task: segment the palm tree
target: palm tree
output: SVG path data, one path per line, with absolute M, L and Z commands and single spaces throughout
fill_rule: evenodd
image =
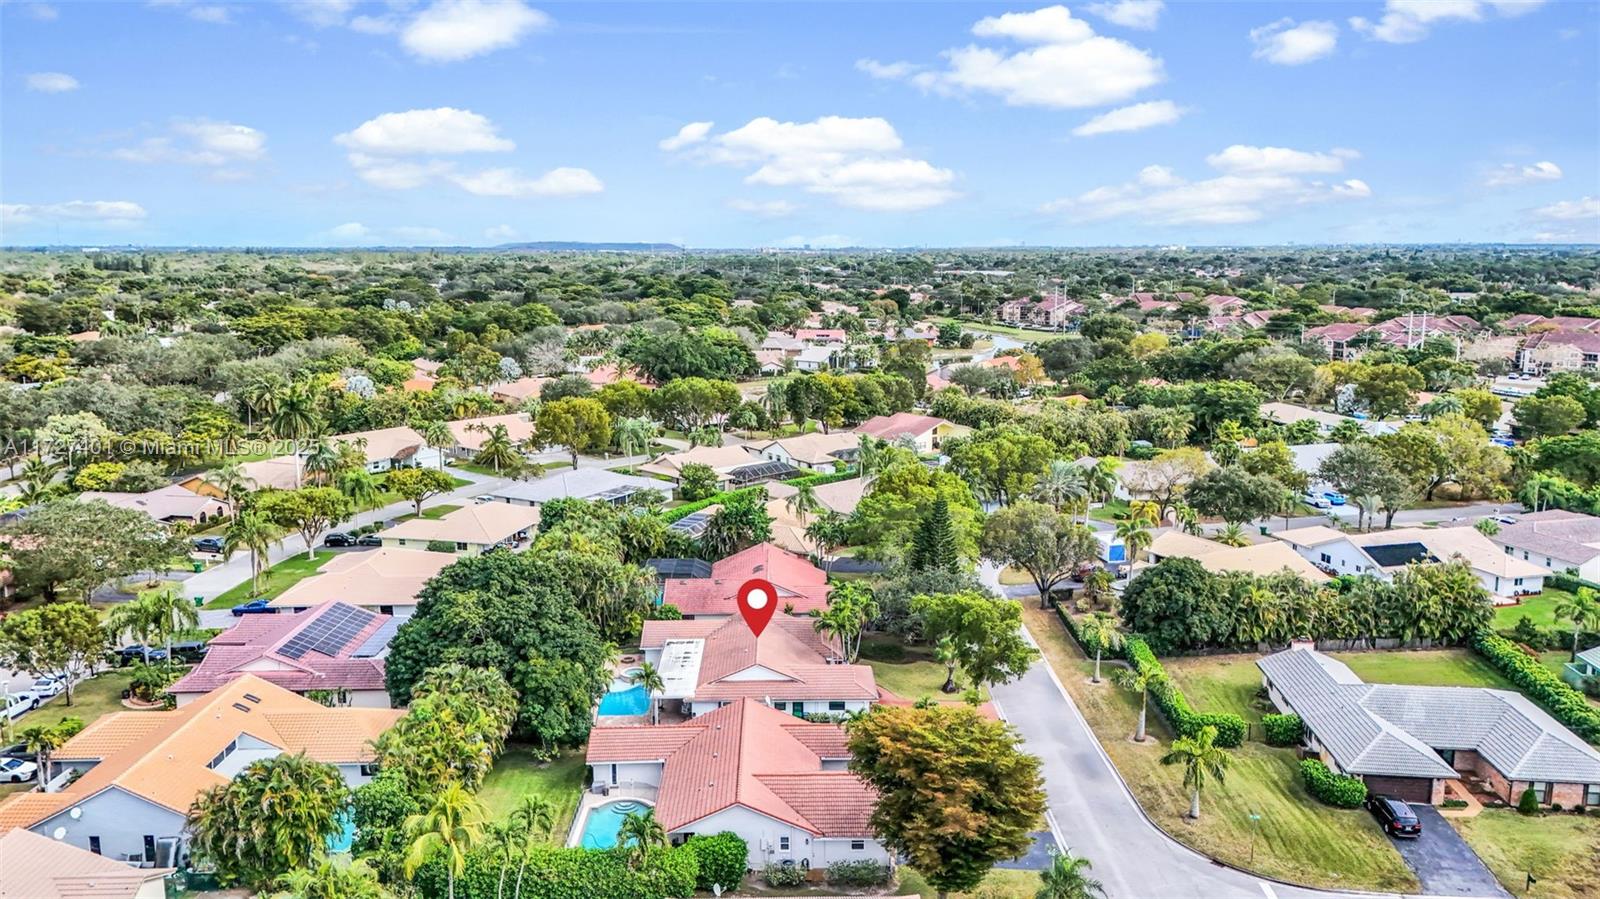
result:
M 1482 518 L 1473 525 L 1477 531 L 1487 537 L 1492 537 L 1498 534 L 1500 530 L 1498 522 L 1491 518 Z
M 143 601 L 143 596 L 112 607 L 106 614 L 103 625 L 108 635 L 113 643 L 120 643 L 124 634 L 129 634 L 141 644 L 143 663 L 149 664 L 150 638 L 157 628 L 152 605 Z
M 473 460 L 475 464 L 491 466 L 498 475 L 504 469 L 515 469 L 521 466 L 522 459 L 509 435 L 506 425 L 495 425 L 488 430 L 488 435 Z
M 326 484 L 340 467 L 341 461 L 340 447 L 324 438 L 311 447 L 304 457 L 304 468 L 307 473 L 315 474 L 319 483 Z
M 431 419 L 420 424 L 419 431 L 427 446 L 439 450 L 438 469 L 443 470 L 445 452 L 455 446 L 455 439 L 453 433 L 444 421 L 437 419 Z
M 952 637 L 946 636 L 939 639 L 934 647 L 933 654 L 934 661 L 946 667 L 947 677 L 945 682 L 941 687 L 941 692 L 949 694 L 958 692 L 958 688 L 955 682 L 955 670 L 959 661 L 958 647 Z
M 54 479 L 61 471 L 63 467 L 60 463 L 46 460 L 37 454 L 24 463 L 19 480 L 23 483 L 18 492 L 18 497 L 25 506 L 31 506 L 49 499 L 60 493 L 63 487 L 54 483 Z
M 1149 520 L 1142 518 L 1131 518 L 1118 523 L 1115 530 L 1115 536 L 1123 544 L 1127 560 L 1130 567 L 1139 560 L 1143 553 L 1152 543 L 1154 538 L 1147 526 Z
M 337 486 L 340 492 L 350 499 L 357 510 L 367 510 L 375 508 L 382 502 L 382 491 L 373 475 L 363 467 L 348 468 L 338 475 Z
M 1236 523 L 1229 523 L 1217 532 L 1213 538 L 1217 543 L 1230 547 L 1242 547 L 1250 545 L 1250 541 L 1242 527 Z
M 664 691 L 665 684 L 660 672 L 651 662 L 641 662 L 637 671 L 629 676 L 629 683 L 645 688 L 650 699 L 652 723 L 659 724 L 658 694 Z
M 247 413 L 247 424 L 254 428 L 255 418 L 269 419 L 276 411 L 279 399 L 288 386 L 281 376 L 273 375 L 258 377 L 247 384 L 239 391 L 239 399 Z
M 1100 678 L 1102 649 L 1107 648 L 1115 650 L 1121 647 L 1124 641 L 1115 617 L 1105 612 L 1093 612 L 1080 626 L 1080 632 L 1085 640 L 1095 644 L 1095 667 L 1091 682 L 1097 684 L 1101 682 Z
M 554 823 L 554 807 L 550 801 L 540 796 L 524 794 L 520 804 L 511 814 L 510 818 L 513 824 L 520 828 L 520 842 L 521 856 L 513 895 L 514 899 L 520 899 L 523 876 L 536 836 L 541 837 L 548 832 Z
M 1180 529 L 1185 533 L 1197 536 L 1203 535 L 1198 513 L 1190 505 L 1179 503 L 1173 507 L 1173 514 Z
M 1223 783 L 1233 757 L 1223 748 L 1214 744 L 1218 729 L 1208 724 L 1192 737 L 1179 737 L 1174 740 L 1169 750 L 1160 760 L 1163 765 L 1184 765 L 1183 786 L 1191 791 L 1191 803 L 1187 817 L 1197 820 L 1200 816 L 1200 796 L 1207 784 L 1214 780 L 1219 784 Z
M 502 899 L 506 875 L 510 864 L 512 850 L 518 835 L 515 823 L 508 822 L 501 824 L 490 824 L 485 827 L 485 841 L 490 851 L 490 857 L 499 859 L 499 871 L 497 880 L 496 899 Z
M 273 405 L 267 419 L 268 427 L 274 438 L 291 441 L 291 452 L 297 459 L 296 486 L 299 486 L 298 458 L 301 441 L 315 435 L 321 427 L 319 397 L 307 381 L 298 384 L 288 385 L 274 392 L 272 401 Z
M 822 505 L 815 495 L 815 489 L 813 485 L 807 483 L 795 488 L 795 492 L 785 502 L 785 507 L 789 513 L 795 515 L 803 523 L 807 521 L 811 513 L 823 509 Z
M 1104 456 L 1085 472 L 1085 483 L 1093 500 L 1101 503 L 1108 502 L 1114 496 L 1119 480 L 1117 473 L 1118 460 Z
M 410 816 L 405 820 L 404 831 L 410 842 L 403 863 L 405 877 L 410 878 L 435 852 L 444 851 L 448 899 L 454 899 L 454 880 L 464 872 L 468 854 L 482 834 L 483 808 L 476 798 L 457 781 L 452 781 L 436 795 L 427 811 Z
M 1040 873 L 1041 887 L 1035 894 L 1035 899 L 1094 899 L 1105 895 L 1103 883 L 1086 875 L 1092 865 L 1087 859 L 1074 856 L 1070 849 L 1064 850 L 1053 850 L 1050 865 Z
M 296 868 L 279 878 L 276 884 L 278 891 L 271 895 L 271 899 L 392 899 L 393 894 L 381 884 L 376 873 L 364 859 L 358 859 L 342 864 L 324 855 L 316 859 L 311 866 Z
M 173 637 L 176 633 L 188 629 L 196 629 L 199 625 L 199 616 L 193 603 L 180 596 L 176 590 L 169 589 L 158 592 L 145 594 L 139 601 L 149 603 L 156 634 L 164 638 L 167 651 L 167 664 L 171 665 Z
M 48 763 L 51 753 L 62 746 L 68 738 L 60 726 L 35 725 L 23 729 L 16 734 L 24 744 L 27 751 L 34 753 L 37 770 L 36 776 L 41 788 L 49 781 L 48 772 Z
M 869 435 L 862 435 L 858 444 L 857 463 L 860 474 L 865 484 L 869 485 L 889 459 L 888 447 L 884 442 Z
M 644 452 L 657 435 L 659 428 L 655 422 L 645 417 L 627 417 L 617 422 L 615 432 L 619 447 L 624 456 L 633 456 Z
M 244 473 L 242 465 L 238 463 L 227 463 L 209 472 L 205 481 L 218 489 L 226 500 L 235 508 L 247 493 L 257 488 L 257 482 Z
M 1084 470 L 1074 462 L 1058 459 L 1052 461 L 1035 486 L 1033 493 L 1034 498 L 1060 511 L 1066 508 L 1077 509 L 1080 503 L 1087 505 L 1090 493 Z
M 1113 679 L 1117 686 L 1140 695 L 1141 706 L 1133 741 L 1143 743 L 1146 737 L 1147 712 L 1149 691 L 1164 681 L 1164 675 L 1157 671 L 1147 671 L 1142 673 L 1134 669 L 1119 669 L 1113 673 Z
M 665 830 L 656 818 L 654 808 L 647 808 L 643 813 L 635 812 L 626 813 L 620 825 L 617 836 L 618 844 L 626 847 L 626 852 L 630 866 L 637 868 L 642 865 L 651 848 L 667 845 L 667 836 Z
M 284 536 L 284 531 L 254 512 L 244 512 L 230 522 L 224 534 L 224 559 L 230 559 L 237 550 L 243 549 L 251 553 L 252 582 L 251 596 L 259 595 L 261 588 L 261 577 L 264 572 L 271 548 Z
M 1600 597 L 1593 588 L 1582 587 L 1575 593 L 1561 597 L 1554 606 L 1554 614 L 1557 619 L 1570 622 L 1574 625 L 1571 661 L 1575 661 L 1578 650 L 1578 642 L 1584 630 L 1600 630 Z
M 819 518 L 812 521 L 806 526 L 805 535 L 817 548 L 824 562 L 825 573 L 831 576 L 832 554 L 848 540 L 847 527 L 847 519 L 830 510 Z

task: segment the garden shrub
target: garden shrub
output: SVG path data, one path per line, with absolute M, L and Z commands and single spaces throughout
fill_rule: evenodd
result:
M 1551 712 L 1555 718 L 1582 738 L 1592 743 L 1600 743 L 1600 710 L 1589 704 L 1582 694 L 1561 680 L 1559 676 L 1525 653 L 1513 642 L 1490 631 L 1481 631 L 1473 638 L 1472 647 L 1494 667 L 1514 683 L 1528 696 Z
M 1456 799 L 1446 799 L 1441 803 L 1440 807 L 1446 809 L 1455 809 L 1466 808 L 1469 804 L 1466 800 Z
M 755 491 L 765 491 L 764 484 L 715 494 L 706 498 L 684 504 L 660 513 L 661 520 L 667 524 L 671 524 L 689 515 L 715 504 L 724 504 L 738 496 L 747 495 L 753 495 Z
M 1323 803 L 1340 808 L 1359 808 L 1366 800 L 1368 791 L 1366 785 L 1358 778 L 1335 774 L 1321 760 L 1307 759 L 1300 762 L 1300 769 L 1303 781 L 1309 793 Z
M 1285 747 L 1298 745 L 1302 740 L 1304 732 L 1303 721 L 1295 714 L 1265 714 L 1262 721 L 1265 740 L 1270 746 Z
M 1575 594 L 1581 588 L 1600 590 L 1600 584 L 1594 583 L 1564 572 L 1559 573 L 1553 572 L 1546 575 L 1544 582 L 1546 586 Z
M 763 869 L 762 878 L 771 886 L 781 888 L 798 886 L 805 882 L 805 873 L 798 866 L 769 864 Z
M 1533 815 L 1538 813 L 1539 809 L 1539 801 L 1534 791 L 1531 787 L 1524 790 L 1520 796 L 1517 805 L 1518 812 L 1524 815 Z
M 678 899 L 693 896 L 699 869 L 695 852 L 682 847 L 652 848 L 644 864 L 637 870 L 630 868 L 621 852 L 575 848 L 536 847 L 529 853 L 521 896 L 525 899 Z M 455 879 L 455 899 L 499 899 L 500 859 L 485 847 L 469 855 L 464 873 Z M 438 897 L 446 896 L 446 871 L 441 855 L 437 852 L 415 872 L 411 882 L 421 896 Z M 513 878 L 517 871 L 514 863 L 509 872 Z
M 456 553 L 456 543 L 451 541 L 439 540 L 429 540 L 426 545 L 426 550 L 430 552 L 447 553 Z
M 698 862 L 697 889 L 710 892 L 713 885 L 720 885 L 726 893 L 740 886 L 747 868 L 748 846 L 744 840 L 732 832 L 724 832 L 713 835 L 696 835 L 687 840 L 684 845 L 693 852 Z
M 855 887 L 875 886 L 888 883 L 891 876 L 891 870 L 888 865 L 868 860 L 834 862 L 827 867 L 827 879 L 829 883 Z
M 856 477 L 860 474 L 854 466 L 838 472 L 813 474 L 799 477 L 782 482 L 797 488 L 805 486 L 819 486 L 851 479 Z

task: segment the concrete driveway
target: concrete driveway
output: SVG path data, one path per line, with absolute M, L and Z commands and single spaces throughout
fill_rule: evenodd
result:
M 1393 841 L 1402 858 L 1418 877 L 1424 894 L 1469 897 L 1510 897 L 1507 892 L 1454 828 L 1431 806 L 1410 804 L 1422 825 L 1422 835 L 1415 839 L 1397 839 Z

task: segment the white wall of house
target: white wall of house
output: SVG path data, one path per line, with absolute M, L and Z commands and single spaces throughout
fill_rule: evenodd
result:
M 749 848 L 748 861 L 750 867 L 757 870 L 768 864 L 781 864 L 786 860 L 798 866 L 804 861 L 811 867 L 824 867 L 832 861 L 864 859 L 887 863 L 889 856 L 881 845 L 869 838 L 862 840 L 862 850 L 850 850 L 851 842 L 816 838 L 809 831 L 777 820 L 742 806 L 732 806 L 675 831 L 673 835 L 686 834 L 713 834 L 729 830 L 745 840 Z
M 159 845 L 160 841 L 180 838 L 184 835 L 185 816 L 113 786 L 88 798 L 74 808 L 81 810 L 78 818 L 71 817 L 72 808 L 68 808 L 30 828 L 35 833 L 54 840 L 59 829 L 63 834 L 60 841 L 85 850 L 91 850 L 91 837 L 98 838 L 100 854 L 117 861 L 144 858 L 146 835 L 152 837 Z
M 652 787 L 659 787 L 664 765 L 658 761 L 637 762 L 595 763 L 590 764 L 593 785 L 644 785 Z
M 1489 538 L 1503 549 L 1507 554 L 1558 573 L 1576 569 L 1579 577 L 1592 581 L 1600 581 L 1600 555 L 1581 563 L 1508 545 L 1496 537 Z
M 868 700 L 836 700 L 816 699 L 795 700 L 785 699 L 782 682 L 773 684 L 774 689 L 766 697 L 777 710 L 793 714 L 795 705 L 801 705 L 801 712 L 796 717 L 806 714 L 830 714 L 837 715 L 849 712 L 865 711 L 871 706 Z M 729 703 L 725 701 L 709 700 L 687 700 L 685 704 L 690 717 L 696 717 L 713 711 Z
M 1372 561 L 1362 550 L 1346 540 L 1341 539 L 1311 547 L 1306 547 L 1290 544 L 1300 555 L 1314 564 L 1331 569 L 1340 574 L 1356 574 L 1371 573 L 1382 577 L 1383 573 L 1373 565 Z

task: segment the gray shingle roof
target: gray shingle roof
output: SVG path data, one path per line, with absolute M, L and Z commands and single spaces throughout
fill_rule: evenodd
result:
M 1474 750 L 1509 779 L 1588 783 L 1600 783 L 1600 754 L 1520 693 L 1476 687 L 1434 687 L 1363 683 L 1347 666 L 1312 649 L 1287 650 L 1259 660 L 1257 665 L 1342 768 L 1354 774 L 1452 778 L 1457 776 L 1436 750 Z

